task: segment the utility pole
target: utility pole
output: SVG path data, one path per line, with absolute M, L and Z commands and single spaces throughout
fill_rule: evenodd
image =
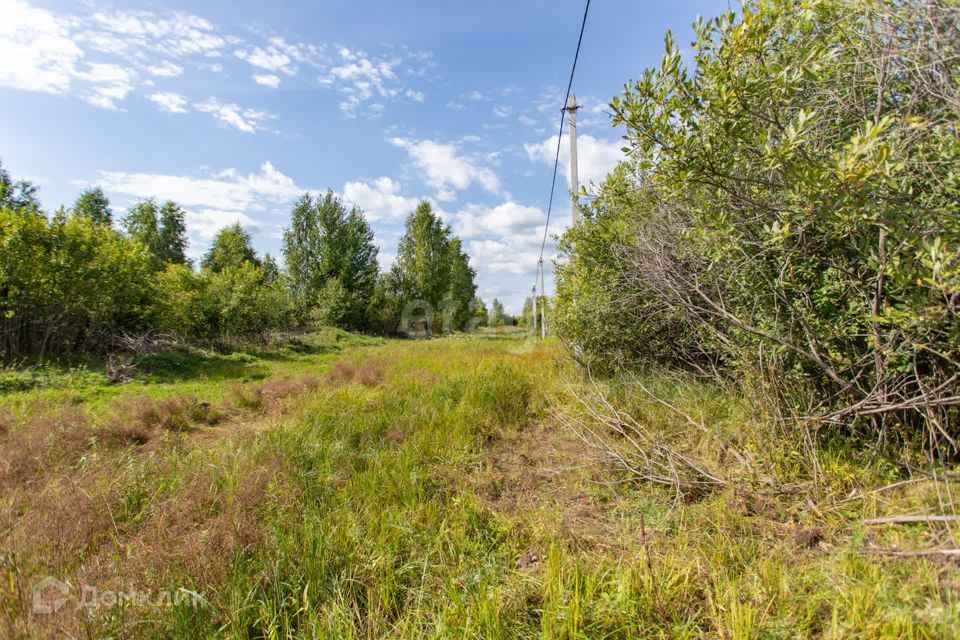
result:
M 577 153 L 576 120 L 576 112 L 581 106 L 576 103 L 575 95 L 571 94 L 565 109 L 569 114 L 570 146 L 570 163 L 572 203 L 572 222 L 573 226 L 577 225 L 579 214 L 578 206 L 579 202 L 579 186 Z
M 533 325 L 534 333 L 536 333 L 538 327 L 537 310 L 537 302 L 536 283 L 532 290 L 533 312 Z
M 541 327 L 541 339 L 546 339 L 546 328 L 545 311 L 546 303 L 544 279 L 544 273 L 543 260 L 541 256 L 539 263 L 539 269 L 541 292 L 542 299 L 540 308 L 541 318 L 540 329 Z

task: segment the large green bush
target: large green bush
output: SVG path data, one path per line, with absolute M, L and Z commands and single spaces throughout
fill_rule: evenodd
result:
M 960 356 L 960 139 L 958 131 L 960 61 L 957 5 L 939 2 L 758 0 L 746 3 L 741 16 L 730 14 L 697 23 L 692 68 L 668 34 L 665 59 L 613 100 L 614 123 L 625 127 L 632 179 L 625 185 L 607 183 L 596 205 L 597 215 L 568 237 L 569 257 L 561 269 L 559 322 L 594 356 L 604 359 L 611 350 L 601 337 L 611 318 L 635 327 L 659 327 L 667 316 L 681 331 L 640 332 L 624 350 L 638 361 L 661 361 L 664 351 L 717 375 L 734 375 L 774 388 L 786 409 L 851 424 L 870 424 L 885 436 L 891 425 L 911 424 L 922 418 L 956 448 L 956 427 L 948 426 L 958 397 L 957 373 Z M 593 300 L 603 311 L 585 311 Z
M 139 330 L 145 326 L 153 285 L 151 257 L 146 247 L 85 216 L 47 218 L 40 213 L 28 209 L 0 210 L 0 355 L 8 358 L 30 355 L 43 355 L 100 347 L 117 333 Z

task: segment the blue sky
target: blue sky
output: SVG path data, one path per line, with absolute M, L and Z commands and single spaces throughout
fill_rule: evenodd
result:
M 304 192 L 330 189 L 368 212 L 386 268 L 392 261 L 404 218 L 420 199 L 429 198 L 465 244 L 476 270 L 482 298 L 498 297 L 515 313 L 532 286 L 547 202 L 558 118 L 583 8 L 582 0 L 445 1 L 335 0 L 267 3 L 250 1 L 121 3 L 0 0 L 0 160 L 13 175 L 36 181 L 47 210 L 70 203 L 86 185 L 102 185 L 119 217 L 140 197 L 173 198 L 186 208 L 191 256 L 200 256 L 218 228 L 239 220 L 252 233 L 257 251 L 280 256 L 280 239 L 293 199 Z M 598 181 L 619 159 L 622 133 L 610 127 L 606 105 L 625 83 L 661 60 L 665 30 L 672 29 L 681 43 L 689 42 L 693 18 L 725 11 L 728 2 L 709 0 L 594 0 L 573 88 L 581 105 L 578 132 L 581 182 Z M 571 217 L 565 182 L 559 185 L 550 235 L 561 231 Z

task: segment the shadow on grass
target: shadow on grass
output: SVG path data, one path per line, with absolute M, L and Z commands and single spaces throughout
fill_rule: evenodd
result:
M 142 357 L 137 360 L 138 377 L 150 382 L 167 383 L 199 378 L 214 380 L 246 379 L 252 380 L 265 378 L 269 373 L 269 368 L 257 362 L 258 358 L 244 353 L 237 353 L 226 355 L 208 355 L 184 349 L 177 349 Z

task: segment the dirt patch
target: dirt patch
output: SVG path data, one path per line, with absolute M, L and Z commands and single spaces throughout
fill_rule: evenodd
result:
M 619 546 L 610 534 L 613 524 L 609 507 L 589 488 L 601 471 L 592 465 L 592 452 L 572 433 L 541 422 L 492 440 L 488 465 L 475 479 L 479 496 L 489 508 L 522 521 L 541 513 L 550 518 L 550 526 L 573 546 L 601 550 Z

